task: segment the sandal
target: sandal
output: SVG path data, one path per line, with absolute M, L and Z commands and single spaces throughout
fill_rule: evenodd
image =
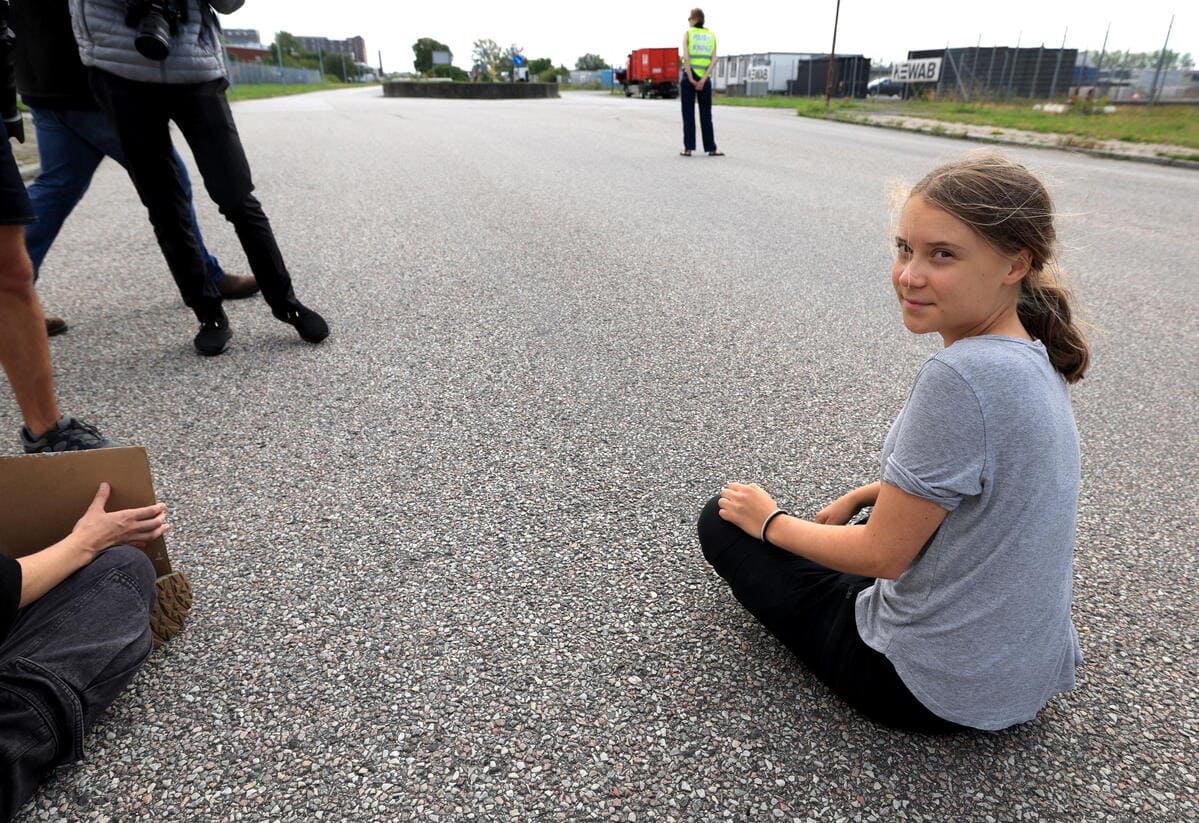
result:
M 680 156 L 689 157 L 693 156 L 692 155 L 692 151 L 690 150 L 686 150 L 679 152 Z

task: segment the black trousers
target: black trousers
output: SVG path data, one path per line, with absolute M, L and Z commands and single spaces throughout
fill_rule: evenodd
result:
M 131 81 L 94 68 L 88 72 L 93 93 L 101 109 L 112 120 L 127 159 L 129 174 L 148 213 L 161 249 L 184 301 L 202 320 L 221 304 L 218 290 L 207 276 L 203 254 L 192 229 L 189 200 L 179 180 L 172 149 L 169 123 L 174 120 L 189 144 L 207 190 L 222 214 L 233 224 L 252 271 L 268 304 L 276 311 L 284 311 L 297 305 L 290 278 L 267 218 L 253 192 L 251 172 L 224 91 L 228 87 L 224 78 L 197 84 L 161 84 Z
M 126 545 L 109 549 L 19 613 L 8 637 L 0 641 L 0 821 L 9 821 L 53 768 L 83 758 L 83 734 L 124 688 L 148 656 L 152 642 L 149 618 L 156 597 L 154 568 L 144 553 Z
M 702 142 L 705 153 L 717 150 L 712 119 L 712 81 L 710 77 L 699 92 L 693 87 L 685 72 L 680 81 L 680 89 L 684 134 L 684 150 L 694 151 L 696 146 L 695 108 L 698 103 Z
M 855 605 L 857 594 L 875 582 L 873 578 L 837 572 L 787 551 L 766 544 L 719 517 L 718 496 L 704 507 L 698 522 L 699 539 L 706 559 L 729 584 L 736 599 L 785 645 L 840 698 L 875 722 L 897 729 L 930 733 L 957 731 L 965 728 L 934 715 L 910 693 L 887 658 L 862 642 L 856 626 Z

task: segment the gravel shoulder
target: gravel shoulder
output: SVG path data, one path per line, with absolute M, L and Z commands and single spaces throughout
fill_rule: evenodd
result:
M 1054 134 L 995 126 L 955 123 L 937 119 L 897 115 L 842 112 L 834 117 L 840 121 L 996 144 L 1025 147 L 1061 149 L 1103 158 L 1125 160 L 1191 169 L 1199 169 L 1199 161 L 1182 159 L 1196 154 L 1193 149 L 1169 144 L 1131 142 L 1118 140 L 1104 140 L 1068 134 Z

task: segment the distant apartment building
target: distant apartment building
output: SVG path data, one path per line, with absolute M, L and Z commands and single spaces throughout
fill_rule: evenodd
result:
M 226 52 L 231 60 L 244 63 L 252 63 L 269 61 L 271 54 L 269 48 L 262 44 L 258 30 L 252 29 L 223 29 L 222 36 Z
M 222 29 L 223 38 L 226 45 L 233 46 L 250 46 L 261 45 L 262 42 L 259 31 L 255 29 Z
M 301 43 L 306 50 L 315 53 L 321 52 L 344 53 L 350 54 L 357 63 L 367 63 L 365 40 L 360 36 L 353 37 L 343 40 L 336 40 L 325 37 L 297 36 L 297 40 Z

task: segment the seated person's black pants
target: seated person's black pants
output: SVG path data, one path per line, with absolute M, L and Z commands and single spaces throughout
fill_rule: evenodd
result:
M 706 559 L 730 585 L 735 598 L 801 660 L 808 668 L 849 705 L 876 722 L 897 729 L 933 733 L 961 730 L 965 728 L 932 714 L 908 690 L 887 658 L 862 642 L 856 626 L 855 607 L 857 594 L 875 582 L 873 578 L 837 572 L 787 551 L 765 544 L 719 516 L 718 496 L 705 506 L 698 523 L 699 539 Z

